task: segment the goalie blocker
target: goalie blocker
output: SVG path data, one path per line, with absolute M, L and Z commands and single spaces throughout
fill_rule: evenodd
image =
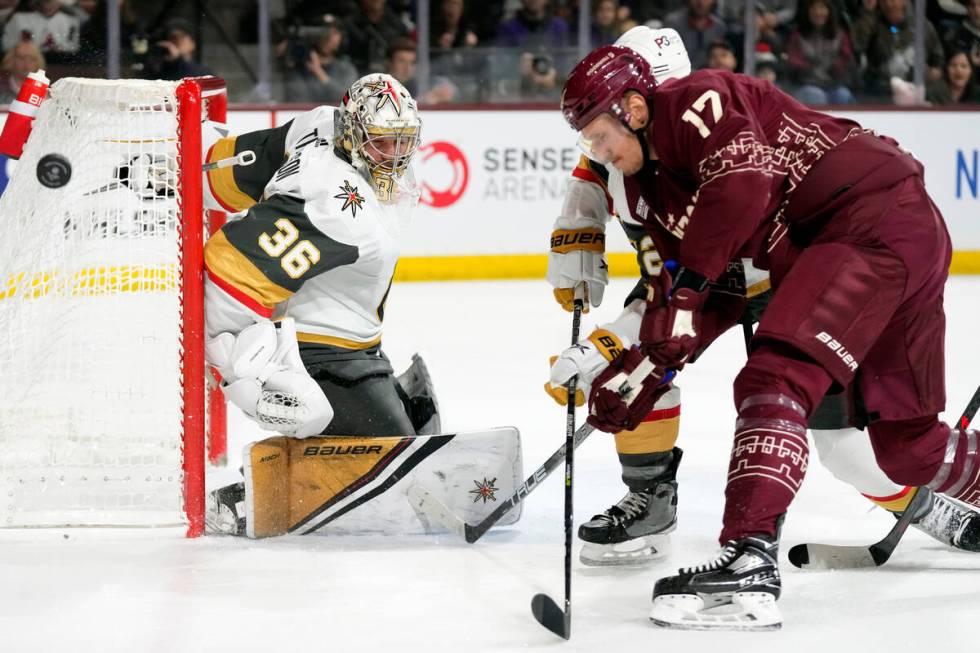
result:
M 394 534 L 429 533 L 445 530 L 412 505 L 407 492 L 417 485 L 440 500 L 467 521 L 479 522 L 518 487 L 523 479 L 519 432 L 515 428 L 506 427 L 466 433 L 407 437 L 318 437 L 301 439 L 279 436 L 253 443 L 244 448 L 244 490 L 239 483 L 211 493 L 209 530 L 261 538 L 285 534 L 376 533 Z M 518 522 L 521 510 L 519 504 L 498 523 L 504 525 Z

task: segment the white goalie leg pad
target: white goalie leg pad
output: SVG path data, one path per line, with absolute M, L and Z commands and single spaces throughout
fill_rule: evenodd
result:
M 693 594 L 672 594 L 655 597 L 650 619 L 654 624 L 661 627 L 688 630 L 740 630 L 744 631 L 775 630 L 782 627 L 782 618 L 773 595 L 766 592 L 735 592 L 729 602 L 707 606 L 701 596 Z

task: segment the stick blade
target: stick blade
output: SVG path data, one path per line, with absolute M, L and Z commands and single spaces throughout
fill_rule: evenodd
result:
M 557 605 L 553 599 L 542 593 L 535 595 L 532 599 L 531 605 L 532 613 L 537 621 L 543 626 L 555 634 L 567 640 L 570 638 L 570 620 L 565 612 Z
M 487 530 L 472 526 L 469 524 L 464 524 L 463 531 L 464 538 L 467 543 L 474 543 L 481 538 L 486 531 Z
M 872 568 L 881 565 L 868 546 L 839 546 L 809 543 L 811 544 L 799 544 L 791 548 L 788 555 L 791 564 L 798 568 L 810 570 L 830 570 Z

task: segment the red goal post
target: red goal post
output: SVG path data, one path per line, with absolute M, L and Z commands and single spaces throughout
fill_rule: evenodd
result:
M 96 525 L 145 526 L 186 524 L 188 537 L 204 532 L 205 459 L 221 463 L 226 453 L 224 400 L 204 362 L 203 248 L 204 238 L 222 225 L 224 214 L 204 210 L 202 203 L 202 120 L 224 121 L 227 106 L 223 79 L 207 77 L 179 81 L 62 79 L 52 85 L 0 204 L 0 370 L 0 518 L 0 527 Z M 68 173 L 44 176 L 41 170 L 53 161 Z

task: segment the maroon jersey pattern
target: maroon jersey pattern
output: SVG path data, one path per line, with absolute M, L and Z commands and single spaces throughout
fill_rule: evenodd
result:
M 863 130 L 854 122 L 813 111 L 766 83 L 753 78 L 706 69 L 679 80 L 669 80 L 655 91 L 652 101 L 653 119 L 647 133 L 660 164 L 660 174 L 676 178 L 680 186 L 696 186 L 696 200 L 690 213 L 665 212 L 656 216 L 664 229 L 682 240 L 679 263 L 713 279 L 723 272 L 727 263 L 765 226 L 778 220 L 789 194 L 801 183 L 810 168 L 828 151 Z

